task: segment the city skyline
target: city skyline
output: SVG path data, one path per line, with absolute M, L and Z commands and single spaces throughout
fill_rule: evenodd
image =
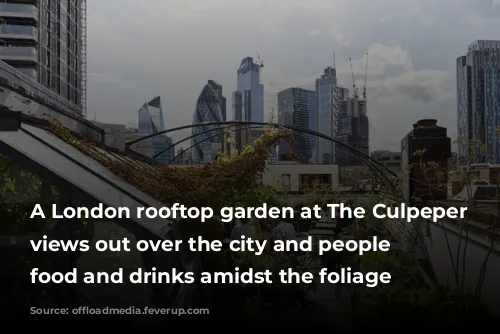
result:
M 266 65 L 262 72 L 262 82 L 265 87 L 265 113 L 276 107 L 277 91 L 296 86 L 313 89 L 314 81 L 332 61 L 332 51 L 336 50 L 339 84 L 348 88 L 352 85 L 347 61 L 351 56 L 358 86 L 362 84 L 365 52 L 371 53 L 368 74 L 368 92 L 372 150 L 381 149 L 397 150 L 407 125 L 421 118 L 437 118 L 440 124 L 448 128 L 452 138 L 456 138 L 456 97 L 455 62 L 457 55 L 463 54 L 464 46 L 478 39 L 495 39 L 500 11 L 489 3 L 460 0 L 451 7 L 448 2 L 408 1 L 403 4 L 384 0 L 375 3 L 366 1 L 331 1 L 331 4 L 321 1 L 309 5 L 292 1 L 287 9 L 274 3 L 254 2 L 248 7 L 247 19 L 242 19 L 237 10 L 240 5 L 217 0 L 209 6 L 197 3 L 169 5 L 159 1 L 150 0 L 150 6 L 140 6 L 137 2 L 127 1 L 120 2 L 120 13 L 112 23 L 107 19 L 117 4 L 113 1 L 89 2 L 89 118 L 95 111 L 98 120 L 112 121 L 119 115 L 125 124 L 134 121 L 137 101 L 142 101 L 157 93 L 163 97 L 165 117 L 169 126 L 189 124 L 198 93 L 208 78 L 215 78 L 229 93 L 236 89 L 235 69 L 243 58 L 249 56 L 256 58 L 255 49 L 259 52 Z M 450 22 L 442 17 L 461 17 L 460 24 Z M 215 23 L 204 27 L 204 17 L 212 17 Z M 250 16 L 261 12 L 261 19 L 250 22 Z M 149 17 L 147 21 L 138 21 L 134 19 L 138 14 Z M 190 133 L 173 134 L 174 139 L 180 139 Z M 355 24 L 349 18 L 351 12 L 356 12 Z M 168 12 L 168 17 L 159 17 L 162 12 Z M 389 12 L 384 10 L 388 6 L 394 9 Z M 185 6 L 199 7 L 197 11 Z M 141 53 L 147 46 L 148 54 Z M 295 20 L 299 12 L 301 20 Z M 183 38 L 178 39 L 181 30 Z

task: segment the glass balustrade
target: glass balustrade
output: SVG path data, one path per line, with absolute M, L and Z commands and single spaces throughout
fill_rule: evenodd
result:
M 38 29 L 34 27 L 28 26 L 10 25 L 0 24 L 0 35 L 14 35 L 19 37 L 22 36 L 31 36 L 35 39 L 37 39 L 38 35 Z
M 32 68 L 26 67 L 17 67 L 17 71 L 18 70 L 25 75 L 32 79 L 36 80 L 38 76 L 38 74 L 37 70 Z
M 63 110 L 73 113 L 81 114 L 82 112 L 81 107 L 76 106 L 49 89 L 43 86 L 36 81 L 15 68 L 0 60 L 0 76 L 6 83 L 4 84 L 8 87 L 19 89 L 20 86 L 27 91 L 30 96 L 35 96 L 39 99 L 42 99 L 50 105 L 54 105 Z
M 38 18 L 38 10 L 36 6 L 27 4 L 2 3 L 0 3 L 0 13 L 4 14 L 8 13 L 12 16 L 29 16 L 34 18 Z
M 34 47 L 9 46 L 0 46 L 0 60 L 1 58 L 10 57 L 22 57 L 37 58 L 38 54 L 37 49 Z

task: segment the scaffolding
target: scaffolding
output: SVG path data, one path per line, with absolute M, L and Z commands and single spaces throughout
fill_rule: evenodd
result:
M 81 60 L 81 102 L 83 118 L 87 116 L 87 0 L 81 0 L 81 56 L 80 54 Z

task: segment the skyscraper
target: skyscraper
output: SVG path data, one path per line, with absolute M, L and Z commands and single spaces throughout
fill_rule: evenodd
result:
M 500 127 L 500 79 L 498 70 L 500 66 L 500 41 L 484 40 L 477 40 L 469 45 L 467 54 L 457 58 L 457 134 L 459 138 L 458 149 L 458 158 L 461 163 L 472 162 L 479 163 L 483 162 L 500 163 L 500 155 L 498 149 L 500 143 L 498 131 Z M 487 155 L 470 151 L 471 147 L 466 142 L 472 139 L 478 139 L 485 144 L 488 151 Z
M 73 112 L 86 115 L 86 77 L 87 71 L 86 48 L 86 0 L 59 1 L 11 0 L 0 4 L 0 37 L 2 41 L 0 48 L 0 60 L 14 67 L 31 79 L 50 89 L 69 102 L 74 106 Z
M 198 98 L 195 111 L 193 117 L 193 124 L 197 124 L 209 122 L 221 122 L 226 120 L 226 99 L 223 95 L 222 86 L 213 80 L 209 80 L 202 90 Z M 218 126 L 199 126 L 192 129 L 193 135 L 201 134 L 192 138 L 192 155 L 193 163 L 206 163 L 214 160 L 218 152 L 223 149 L 223 130 L 215 130 Z
M 339 105 L 338 130 L 335 139 L 367 155 L 369 154 L 369 121 L 367 115 L 367 103 L 366 99 L 361 99 L 357 96 L 349 97 L 347 101 L 342 101 Z M 363 160 L 356 156 L 351 152 L 339 146 L 335 151 L 335 163 L 341 166 L 360 166 L 364 164 Z
M 138 132 L 134 135 L 134 139 L 144 136 L 164 131 L 166 129 L 164 119 L 160 96 L 157 96 L 150 101 L 145 103 L 138 111 Z M 171 147 L 169 150 L 165 150 L 172 145 L 172 139 L 165 134 L 161 134 L 140 142 L 132 148 L 138 150 L 144 154 L 149 156 L 160 155 L 155 159 L 158 161 L 165 164 L 170 163 L 174 156 L 175 148 Z
M 264 87 L 260 82 L 260 73 L 262 65 L 255 63 L 253 57 L 248 57 L 243 59 L 237 72 L 237 89 L 233 94 L 233 111 L 235 120 L 259 122 L 264 122 Z M 244 134 L 238 135 L 242 141 L 240 144 L 239 150 L 244 145 L 254 140 L 261 132 L 257 130 L 247 130 Z
M 310 129 L 312 119 L 316 113 L 316 92 L 300 88 L 288 88 L 278 93 L 278 123 L 289 125 L 299 128 Z M 313 143 L 310 135 L 298 132 L 293 132 L 292 142 L 284 141 L 280 142 L 279 149 L 279 160 L 286 160 L 285 154 L 293 153 L 296 159 L 304 163 L 308 163 L 311 158 L 312 154 Z
M 165 125 L 160 96 L 157 96 L 150 101 L 145 103 L 138 111 L 138 119 L 139 123 L 138 128 L 138 134 L 150 134 L 160 132 L 165 130 Z
M 348 89 L 337 86 L 337 82 L 336 69 L 332 67 L 327 67 L 321 77 L 316 79 L 317 111 L 318 132 L 331 137 L 335 137 L 338 131 L 339 103 L 347 99 L 349 93 Z M 318 139 L 315 152 L 314 162 L 319 163 L 335 163 L 335 145 L 330 141 L 323 139 Z

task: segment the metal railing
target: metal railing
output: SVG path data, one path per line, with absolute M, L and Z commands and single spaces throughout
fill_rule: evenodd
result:
M 83 113 L 81 107 L 75 105 L 60 96 L 56 93 L 45 87 L 29 77 L 25 75 L 13 67 L 2 61 L 0 61 L 0 84 L 16 91 L 22 91 L 22 95 L 33 98 L 37 102 L 48 106 L 49 107 L 57 108 L 64 111 L 79 114 Z
M 38 59 L 38 52 L 36 48 L 35 47 L 15 46 L 0 46 L 0 58 L 5 59 L 5 57 L 24 57 L 31 58 L 35 61 L 39 60 Z
M 22 38 L 22 36 L 29 36 L 35 40 L 38 40 L 38 30 L 36 27 L 30 26 L 12 25 L 0 24 L 0 35 L 14 35 L 14 37 L 18 38 Z
M 4 3 L 0 3 L 0 12 L 7 13 L 12 13 L 12 16 L 23 15 L 27 15 L 32 16 L 37 19 L 38 17 L 38 10 L 36 6 L 27 4 Z

